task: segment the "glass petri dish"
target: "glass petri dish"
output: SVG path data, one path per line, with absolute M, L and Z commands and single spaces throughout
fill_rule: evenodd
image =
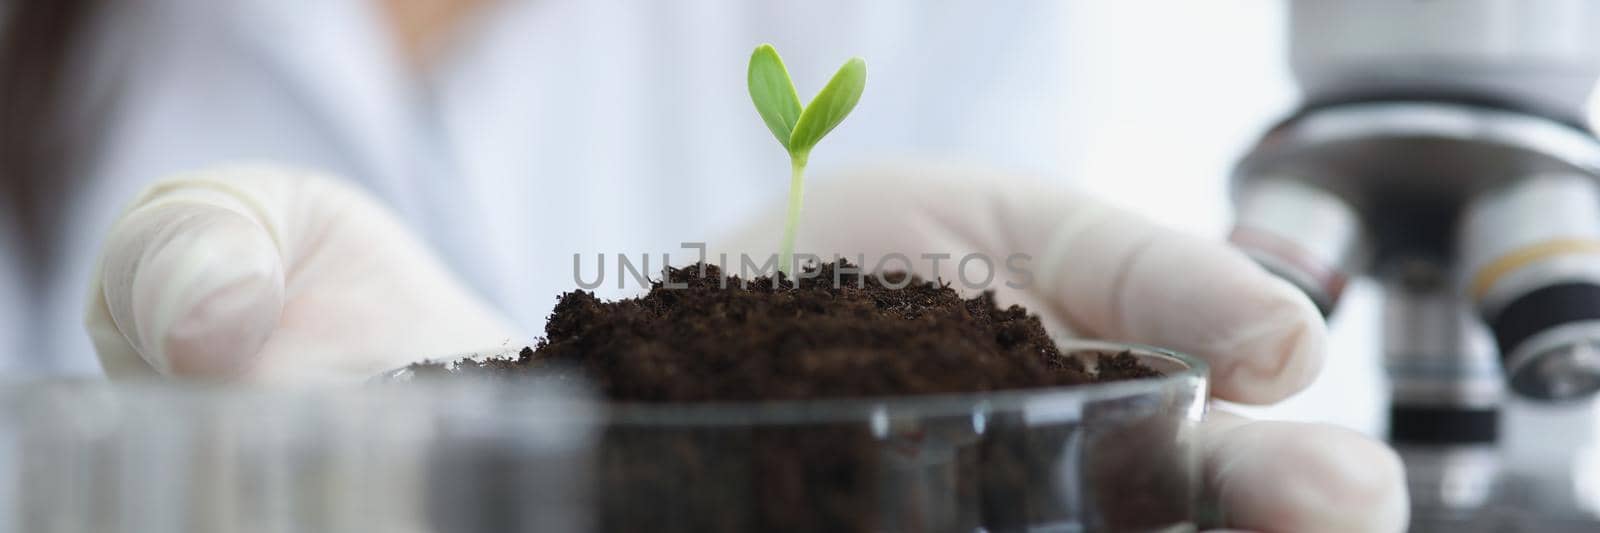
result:
M 951 395 L 795 401 L 748 404 L 608 404 L 597 443 L 596 528 L 602 531 L 1175 531 L 1192 530 L 1199 475 L 1193 434 L 1206 406 L 1206 364 L 1194 358 L 1154 347 L 1076 340 L 1060 343 L 1064 352 L 1130 352 L 1164 376 L 1084 386 Z
M 0 518 L 0 532 L 287 531 L 499 532 L 668 531 L 1192 531 L 1200 474 L 1193 434 L 1206 406 L 1206 365 L 1193 357 L 1151 347 L 1073 340 L 1060 343 L 1065 352 L 1131 352 L 1163 377 L 1082 386 L 968 394 L 717 404 L 601 403 L 571 384 L 534 380 L 413 380 L 401 372 L 362 387 L 271 389 L 149 383 L 60 382 L 0 385 Z

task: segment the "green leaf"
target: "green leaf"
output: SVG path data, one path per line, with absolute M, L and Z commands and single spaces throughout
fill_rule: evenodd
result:
M 856 57 L 846 62 L 803 110 L 786 145 L 792 155 L 806 153 L 850 113 L 861 97 L 866 79 L 866 67 L 863 59 Z
M 793 130 L 801 114 L 802 110 L 796 89 L 779 55 L 771 44 L 762 44 L 756 48 L 751 57 L 748 72 L 749 92 L 757 110 L 769 129 L 787 150 Z

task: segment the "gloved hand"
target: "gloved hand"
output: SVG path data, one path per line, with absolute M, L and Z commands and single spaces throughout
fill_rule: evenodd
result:
M 297 170 L 260 166 L 227 166 L 174 177 L 148 188 L 113 226 L 91 285 L 86 323 L 106 372 L 114 378 L 152 374 L 244 380 L 360 380 L 416 360 L 497 346 L 524 346 L 509 323 L 470 293 L 390 212 L 364 193 L 330 177 Z
M 1074 335 L 1167 347 L 1201 357 L 1210 363 L 1213 395 L 1229 401 L 1257 404 L 1279 401 L 1307 386 L 1320 368 L 1326 346 L 1324 321 L 1307 297 L 1228 246 L 1191 237 L 1078 194 L 980 170 L 901 166 L 860 171 L 809 184 L 795 251 L 813 253 L 831 261 L 833 253 L 872 268 L 886 253 L 897 252 L 910 258 L 924 279 L 941 279 L 960 289 L 957 260 L 969 253 L 985 253 L 1000 271 L 992 285 L 1001 304 L 1019 303 Z M 1208 494 L 1218 501 L 1229 527 L 1272 532 L 1384 532 L 1404 530 L 1409 512 L 1401 465 L 1395 452 L 1375 440 L 1330 425 L 1253 421 L 1213 409 L 1200 431 Z M 775 248 L 784 211 L 771 208 L 770 215 L 729 240 L 724 252 L 765 258 Z M 1018 251 L 1031 256 L 1032 285 L 1020 291 L 1005 285 L 1003 259 Z M 932 261 L 918 259 L 921 254 L 950 253 L 932 272 Z M 984 269 L 972 265 L 968 280 L 982 281 Z
M 165 181 L 144 194 L 112 230 L 90 297 L 88 325 L 107 371 L 114 376 L 152 374 L 270 379 L 314 377 L 356 379 L 424 357 L 457 353 L 514 339 L 509 326 L 470 294 L 389 214 L 368 197 L 325 176 L 279 169 L 224 167 Z M 884 253 L 1030 253 L 1035 280 L 1026 291 L 997 286 L 1001 301 L 1021 303 L 1080 335 L 1167 346 L 1205 358 L 1212 364 L 1214 393 L 1220 398 L 1249 403 L 1274 402 L 1307 385 L 1321 364 L 1326 331 L 1307 298 L 1228 248 L 1166 230 L 1088 198 L 979 172 L 903 168 L 868 171 L 811 186 L 797 250 L 866 257 L 869 267 Z M 1249 421 L 1213 410 L 1200 431 L 1208 492 L 1218 500 L 1231 526 L 1272 532 L 1399 531 L 1408 509 L 1397 455 L 1376 441 L 1331 426 Z M 717 249 L 771 252 L 782 224 L 776 217 L 750 224 L 742 237 L 711 243 Z M 957 279 L 953 260 L 921 275 Z

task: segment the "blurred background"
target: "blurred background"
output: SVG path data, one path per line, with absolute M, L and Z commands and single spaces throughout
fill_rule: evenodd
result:
M 759 42 L 775 43 L 806 100 L 849 55 L 868 59 L 871 81 L 854 117 L 812 156 L 813 180 L 853 165 L 896 160 L 953 161 L 1026 173 L 1091 192 L 1169 225 L 1221 240 L 1228 226 L 1227 181 L 1231 167 L 1265 130 L 1299 103 L 1286 61 L 1284 4 L 1269 0 L 1014 2 L 999 10 L 986 1 L 775 1 L 691 0 L 667 3 L 555 0 L 284 1 L 272 0 L 72 0 L 0 3 L 6 26 L 0 84 L 3 216 L 0 221 L 0 373 L 20 376 L 98 373 L 98 364 L 80 323 L 84 291 L 101 235 L 139 188 L 162 176 L 223 161 L 270 160 L 329 170 L 358 182 L 388 202 L 482 292 L 500 304 L 528 332 L 539 332 L 556 294 L 571 287 L 571 254 L 675 252 L 680 242 L 710 240 L 784 196 L 785 158 L 750 108 L 744 79 L 749 50 Z M 1370 433 L 1380 429 L 1384 402 L 1376 343 L 1376 290 L 1357 281 L 1335 317 L 1334 351 L 1318 384 L 1282 405 L 1254 411 L 1266 416 L 1335 422 Z M 445 33 L 395 36 L 419 20 L 454 20 Z

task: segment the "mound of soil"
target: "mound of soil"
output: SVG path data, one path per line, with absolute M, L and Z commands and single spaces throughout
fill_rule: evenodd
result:
M 1159 375 L 1128 354 L 1098 354 L 1100 373 L 1091 373 L 1074 354 L 1062 354 L 1039 320 L 1020 306 L 998 307 L 990 291 L 966 300 L 950 287 L 900 273 L 862 275 L 849 265 L 828 263 L 806 270 L 796 288 L 784 279 L 724 277 L 716 265 L 698 265 L 666 271 L 666 281 L 686 286 L 672 289 L 660 280 L 643 297 L 606 302 L 583 290 L 563 294 L 546 324 L 546 338 L 514 359 L 458 362 L 450 371 L 502 375 L 578 372 L 612 400 L 651 402 L 748 401 L 970 392 L 1072 385 Z M 445 371 L 446 364 L 414 366 L 421 373 Z
M 1137 530 L 1181 521 L 1191 509 L 1167 505 L 1190 490 L 1176 451 L 1177 428 L 1163 419 L 1140 420 L 1130 414 L 1161 409 L 1146 405 L 1085 406 L 1080 419 L 1041 422 L 1016 413 L 991 415 L 975 431 L 971 415 L 919 421 L 911 428 L 874 429 L 863 420 L 801 425 L 613 426 L 603 431 L 595 454 L 594 519 L 600 531 L 1016 531 L 1079 520 L 1098 530 Z M 1076 385 L 1161 375 L 1128 353 L 1062 353 L 1038 319 L 1019 306 L 999 307 L 990 292 L 965 300 L 951 287 L 899 274 L 859 274 L 847 262 L 809 268 L 793 286 L 786 278 L 738 279 L 708 264 L 668 270 L 645 296 L 606 302 L 583 290 L 564 294 L 547 322 L 545 339 L 511 359 L 413 365 L 416 377 L 451 375 L 581 377 L 611 400 L 631 402 L 730 402 L 973 392 Z M 484 469 L 501 469 L 515 458 L 474 455 Z M 1096 357 L 1093 372 L 1079 357 Z

